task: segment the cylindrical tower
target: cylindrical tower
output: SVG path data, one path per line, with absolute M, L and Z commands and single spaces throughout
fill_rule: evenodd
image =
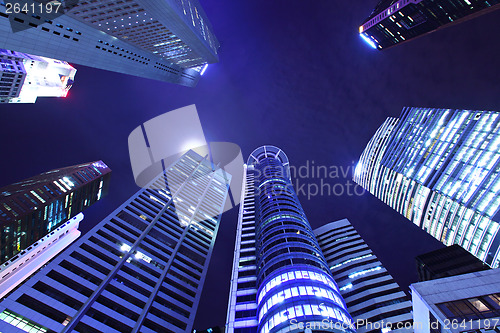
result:
M 262 146 L 254 151 L 248 159 L 247 166 L 255 175 L 254 189 L 256 222 L 255 235 L 257 274 L 257 316 L 259 333 L 294 332 L 302 332 L 310 328 L 312 332 L 353 332 L 354 327 L 337 286 L 330 273 L 328 266 L 293 188 L 288 159 L 281 149 L 271 146 Z

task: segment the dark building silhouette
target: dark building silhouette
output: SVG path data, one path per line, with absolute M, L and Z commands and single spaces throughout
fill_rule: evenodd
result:
M 436 30 L 445 27 L 479 16 L 493 10 L 500 8 L 498 0 L 395 0 L 381 0 L 370 15 L 359 28 L 360 36 L 374 48 L 380 49 L 384 49 Z
M 50 171 L 8 186 L 0 188 L 0 298 L 6 295 L 59 253 L 80 236 L 79 224 L 83 219 L 82 211 L 103 197 L 107 191 L 111 170 L 102 161 L 98 161 Z
M 417 269 L 419 281 L 425 281 L 458 275 L 485 270 L 490 268 L 489 266 L 474 256 L 457 244 L 455 244 L 450 246 L 424 254 L 417 256 L 416 259 Z
M 107 186 L 111 171 L 102 161 L 98 161 L 50 171 L 16 183 L 0 188 L 0 263 L 3 263 L 11 258 L 55 229 L 62 223 L 70 219 L 100 199 L 107 191 Z

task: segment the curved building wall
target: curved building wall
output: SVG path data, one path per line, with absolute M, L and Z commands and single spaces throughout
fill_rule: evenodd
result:
M 302 331 L 309 326 L 315 331 L 336 332 L 349 331 L 353 330 L 353 324 L 337 286 L 330 273 L 328 267 L 294 190 L 291 181 L 287 157 L 280 149 L 270 146 L 265 146 L 254 151 L 248 161 L 255 173 L 254 193 L 256 202 L 255 209 L 256 219 L 255 234 L 257 309 L 258 332 L 289 332 Z

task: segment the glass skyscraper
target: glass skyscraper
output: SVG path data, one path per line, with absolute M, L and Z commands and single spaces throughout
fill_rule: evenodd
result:
M 107 191 L 111 170 L 101 161 L 89 163 L 53 170 L 13 184 L 0 188 L 0 296 L 3 296 L 63 249 L 79 236 L 78 226 L 83 217 L 82 211 L 102 198 Z
M 137 0 L 96 0 L 62 1 L 61 7 L 54 3 L 50 4 L 51 15 L 47 13 L 49 5 L 42 5 L 34 0 L 22 0 L 27 6 L 28 11 L 20 11 L 10 7 L 8 3 L 0 3 L 0 32 L 4 37 L 0 42 L 1 48 L 67 61 L 71 63 L 188 86 L 196 86 L 204 65 L 218 61 L 217 51 L 219 44 L 213 33 L 211 25 L 198 0 L 169 0 L 159 1 Z
M 134 195 L 121 206 L 0 303 L 0 332 L 25 332 L 28 328 L 32 332 L 150 332 L 187 332 L 191 331 L 226 197 L 231 176 L 193 151 L 188 151 L 149 184 Z M 174 191 L 172 184 L 178 185 Z
M 244 169 L 243 189 L 238 221 L 236 242 L 226 328 L 227 333 L 262 332 L 302 332 L 310 327 L 313 332 L 354 332 L 354 326 L 327 264 L 293 188 L 291 178 L 288 158 L 282 150 L 273 146 L 262 146 L 254 151 L 249 157 Z
M 361 333 L 386 331 L 401 332 L 413 332 L 412 328 L 411 301 L 395 281 L 347 219 L 343 219 L 325 225 L 314 230 L 317 239 L 335 280 L 339 285 L 339 290 L 346 303 L 347 309 L 356 323 L 356 332 Z
M 491 266 L 497 268 L 500 264 L 500 234 L 499 230 L 500 212 L 500 179 L 499 175 L 500 165 L 500 121 L 499 112 L 427 108 L 404 108 L 400 119 L 388 118 L 375 134 L 362 154 L 354 175 L 354 181 L 447 246 L 457 244 Z
M 436 30 L 440 28 L 449 26 L 483 14 L 496 9 L 500 8 L 500 1 L 496 0 L 381 0 L 370 15 L 359 28 L 360 36 L 374 48 L 380 49 L 384 49 Z
M 34 103 L 38 97 L 66 97 L 74 81 L 76 70 L 66 62 L 48 58 L 36 56 L 8 50 L 0 49 L 0 103 Z

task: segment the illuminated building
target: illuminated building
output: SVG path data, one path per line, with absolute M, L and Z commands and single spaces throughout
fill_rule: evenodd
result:
M 489 269 L 490 267 L 457 244 L 453 244 L 453 245 L 417 256 L 416 258 L 417 271 L 420 282 L 469 273 Z
M 368 144 L 361 156 L 354 175 L 354 181 L 434 237 L 446 245 L 458 244 L 475 256 L 492 267 L 498 267 L 500 263 L 500 235 L 499 230 L 500 212 L 500 179 L 499 174 L 500 120 L 498 112 L 426 108 L 405 108 L 399 120 L 390 118 L 380 127 Z
M 214 35 L 209 21 L 198 0 L 166 0 L 162 1 L 132 0 L 120 1 L 112 0 L 80 1 L 65 1 L 61 8 L 51 3 L 52 15 L 21 12 L 17 14 L 4 3 L 0 4 L 0 32 L 3 37 L 0 43 L 1 48 L 58 59 L 62 59 L 71 63 L 188 86 L 195 86 L 199 80 L 200 72 L 206 69 L 206 64 L 217 62 L 219 43 Z M 32 3 L 38 11 L 40 4 L 34 0 L 23 0 L 31 8 Z M 57 7 L 58 14 L 54 14 Z
M 226 328 L 226 333 L 263 332 L 302 332 L 309 327 L 312 331 L 331 332 L 354 332 L 354 327 L 338 289 L 294 190 L 292 184 L 288 159 L 282 150 L 273 146 L 262 146 L 254 151 L 249 157 L 244 169 L 243 191 L 239 214 Z
M 78 229 L 79 223 L 83 218 L 82 211 L 102 198 L 107 191 L 111 171 L 102 161 L 98 161 L 50 171 L 0 189 L 0 298 L 5 295 L 81 235 Z
M 35 103 L 37 97 L 66 97 L 67 94 L 73 83 L 76 70 L 66 62 L 7 50 L 0 49 L 0 103 Z
M 189 151 L 113 212 L 0 303 L 0 332 L 22 332 L 20 326 L 31 327 L 32 332 L 173 332 L 178 333 L 191 331 L 226 197 L 230 176 L 193 151 Z
M 382 329 L 391 327 L 393 332 L 414 332 L 411 328 L 412 321 L 411 308 L 411 301 L 395 281 L 347 219 L 332 222 L 314 230 L 317 239 L 335 280 L 339 286 L 339 290 L 346 303 L 347 309 L 357 325 L 356 333 L 370 332 L 378 332 Z
M 419 323 L 414 326 L 414 333 L 458 333 L 463 332 L 486 333 L 495 333 L 499 332 L 500 312 L 500 269 L 492 269 L 482 271 L 411 284 L 414 323 Z
M 500 8 L 500 1 L 496 0 L 381 0 L 370 15 L 359 28 L 360 36 L 372 47 L 378 49 L 384 49 L 412 39 L 444 27 L 450 26 L 481 15 L 496 9 Z

